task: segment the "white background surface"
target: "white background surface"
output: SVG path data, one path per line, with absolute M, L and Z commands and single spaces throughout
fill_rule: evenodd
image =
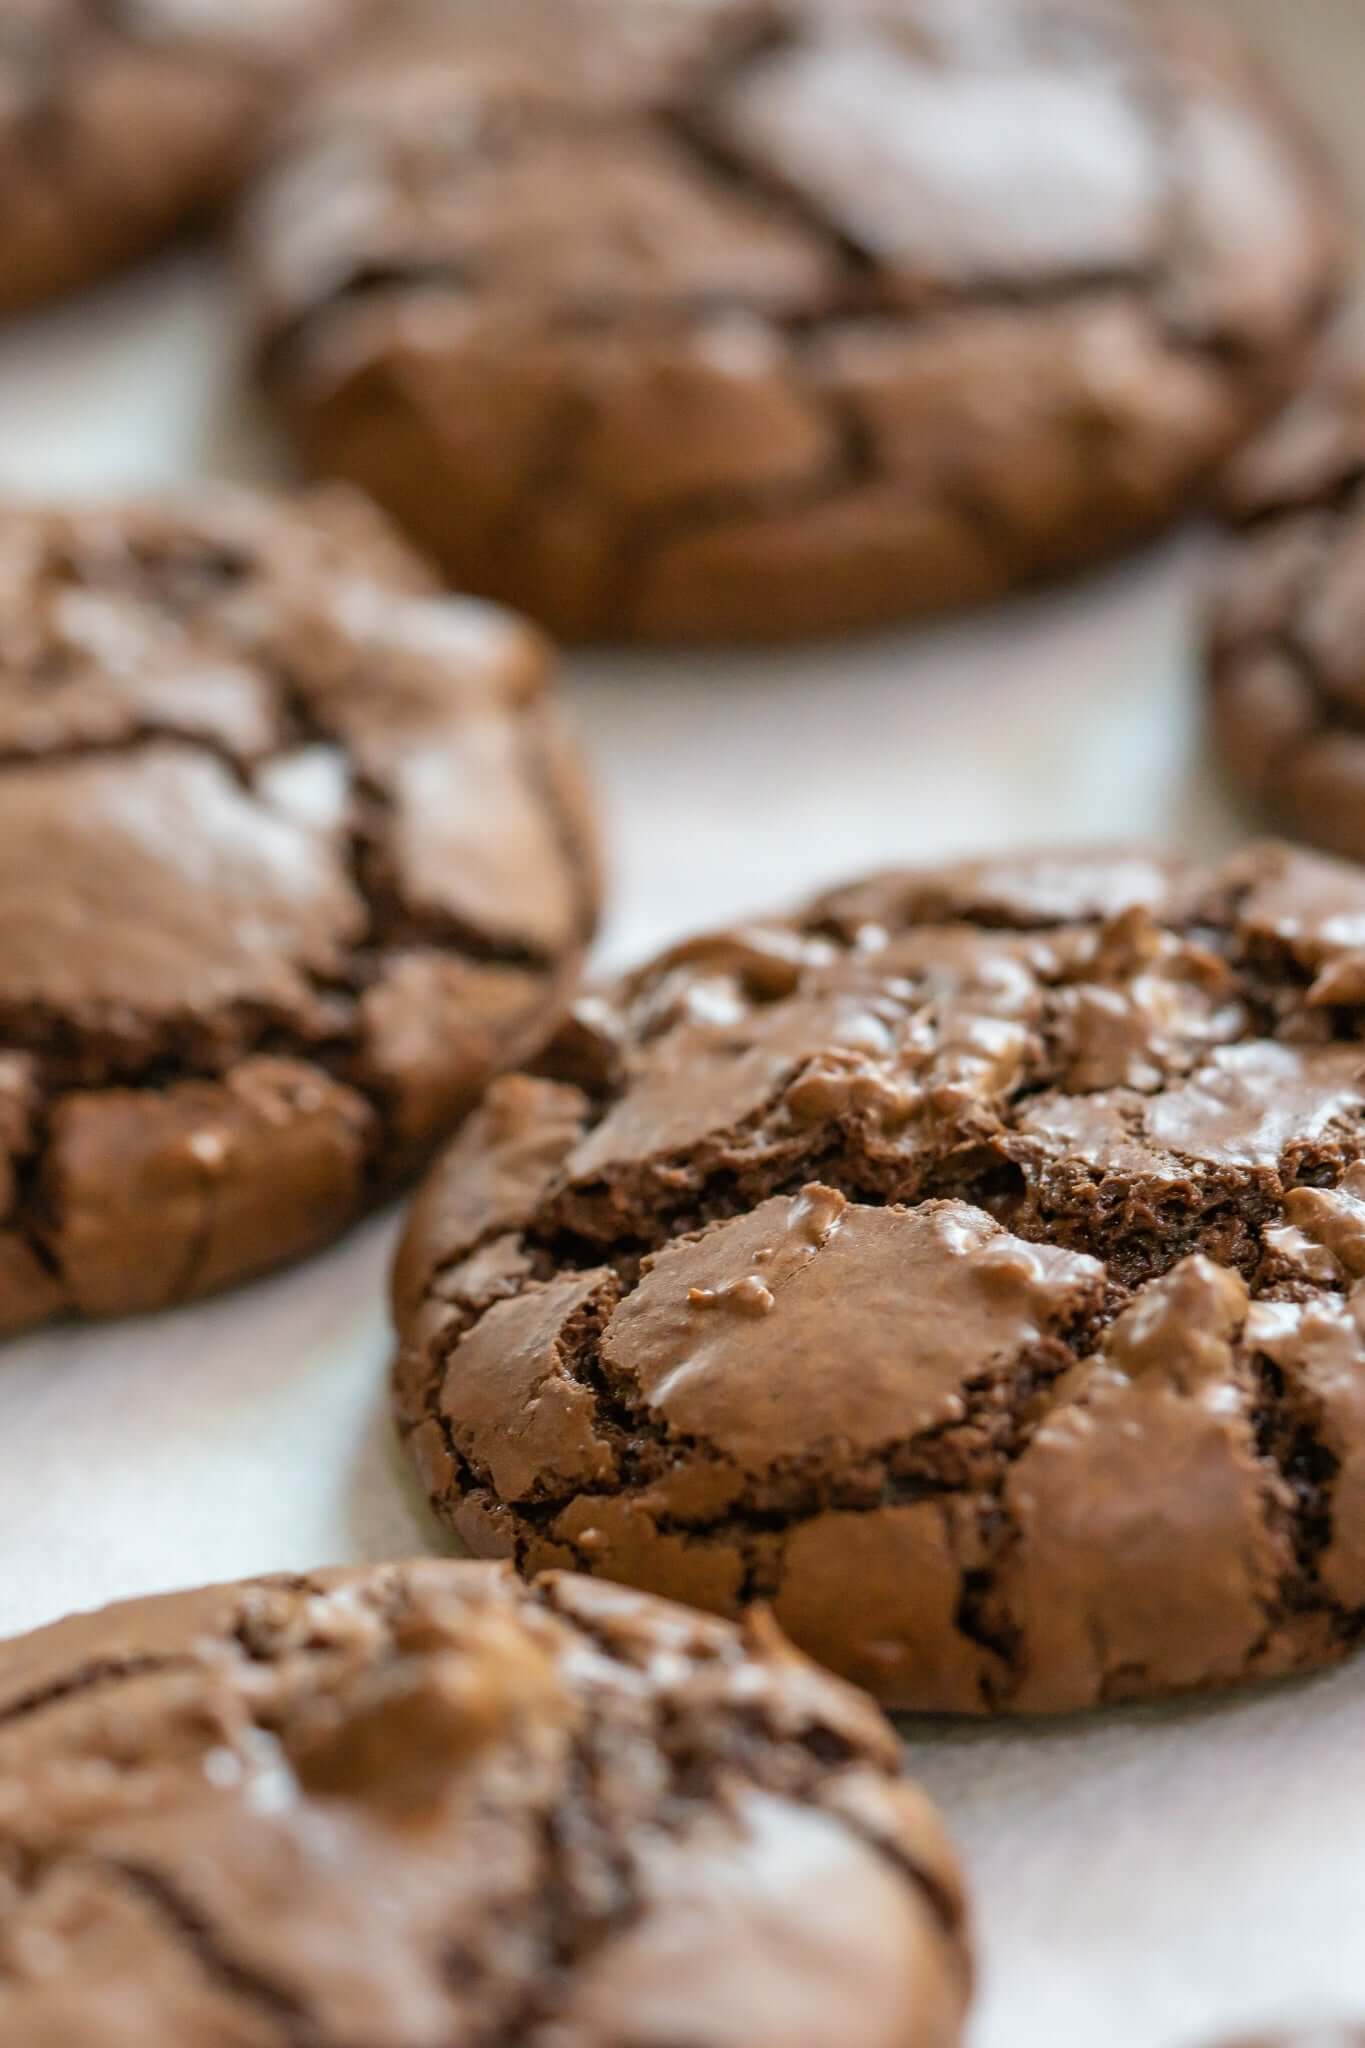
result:
M 1209 774 L 1200 743 L 1191 636 L 1204 544 L 1190 535 L 1080 588 L 959 625 L 803 655 L 734 660 L 581 659 L 570 679 L 606 807 L 615 887 L 602 958 L 626 959 L 686 928 L 880 862 L 1032 840 L 1151 834 L 1216 851 L 1246 827 Z M 1275 2018 L 1365 2014 L 1365 1660 L 1329 1678 L 1195 1710 L 1097 1717 L 1056 1727 L 911 1728 L 910 1760 L 942 1800 L 970 1866 L 982 1940 L 983 1984 L 972 2036 L 977 2048 L 1192 2048 L 1223 2031 Z M 312 1264 L 209 1305 L 108 1328 L 49 1330 L 0 1352 L 0 1633 L 117 1596 L 246 1572 L 406 1554 L 436 1540 L 392 1450 L 383 1410 L 388 1338 L 382 1291 L 393 1218 L 379 1219 Z M 269 477 L 272 441 L 240 390 L 231 293 L 208 257 L 185 255 L 0 337 L 0 486 L 36 490 L 157 483 L 204 471 Z M 1364 159 L 1365 0 L 1240 0 L 1285 42 L 1287 58 Z

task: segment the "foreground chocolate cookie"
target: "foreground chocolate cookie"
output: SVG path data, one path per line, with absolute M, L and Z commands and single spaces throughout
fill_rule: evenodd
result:
M 532 1053 L 557 1020 L 593 921 L 596 876 L 582 790 L 548 698 L 546 653 L 532 632 L 482 605 L 433 599 L 428 571 L 358 499 L 322 493 L 292 505 L 223 490 L 182 502 L 0 512 L 0 1330 L 69 1310 L 110 1314 L 183 1300 L 321 1244 L 417 1162 L 497 1067 Z
M 580 1009 L 540 1075 L 503 1078 L 434 1171 L 412 1214 L 396 1272 L 398 1418 L 435 1508 L 477 1552 L 578 1566 L 726 1611 L 764 1600 L 801 1647 L 901 1707 L 1042 1712 L 1202 1688 L 1324 1664 L 1350 1649 L 1365 1614 L 1365 873 L 1268 844 L 1212 871 L 1134 854 L 1016 858 L 888 875 L 829 894 L 800 913 L 684 944 Z
M 0 1646 L 0 2043 L 69 2048 L 291 2048 L 306 2041 L 426 2048 L 457 2041 L 497 2048 L 843 2048 L 952 2048 L 959 2038 L 968 1974 L 957 1869 L 929 1804 L 901 1775 L 897 1740 L 869 1703 L 806 1666 L 769 1627 L 742 1633 L 668 1605 L 563 1576 L 526 1587 L 489 1565 L 425 1564 L 265 1581 L 127 1604 Z
M 1336 354 L 1312 387 L 1248 450 L 1229 476 L 1224 504 L 1233 530 L 1214 588 L 1208 650 L 1214 728 L 1224 758 L 1236 780 L 1294 835 L 1353 857 L 1365 857 L 1365 353 Z
M 798 638 L 978 601 L 1109 552 L 1164 522 L 1282 390 L 1334 286 L 1337 239 L 1315 162 L 1237 50 L 1185 19 L 1121 0 L 996 0 L 961 8 L 930 0 L 555 0 L 464 3 L 465 61 L 427 55 L 324 95 L 303 118 L 251 205 L 244 244 L 266 378 L 315 468 L 361 482 L 440 558 L 457 584 L 517 602 L 569 637 Z
M 367 0 L 6 0 L 0 12 L 0 174 L 6 199 L 0 230 L 0 312 L 14 311 L 94 278 L 136 257 L 229 196 L 261 144 L 263 131 L 287 91 L 361 10 Z

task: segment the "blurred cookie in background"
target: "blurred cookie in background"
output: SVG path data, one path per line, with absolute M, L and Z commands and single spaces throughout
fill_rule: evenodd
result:
M 1096 0 L 571 0 L 490 4 L 433 9 L 443 26 L 422 51 L 419 32 L 302 107 L 248 204 L 242 243 L 264 378 L 312 468 L 362 482 L 465 587 L 515 602 L 569 637 L 673 641 L 798 639 L 983 600 L 1106 555 L 1166 522 L 1290 385 L 1339 279 L 1338 212 L 1318 155 L 1234 38 L 1172 10 Z
M 1298 2033 L 1275 2032 L 1270 2034 L 1239 2037 L 1237 2041 L 1225 2043 L 1223 2048 L 1365 2048 L 1365 2030 L 1341 2027 L 1326 2027 Z
M 1223 759 L 1236 780 L 1287 832 L 1350 857 L 1365 858 L 1365 353 L 1358 325 L 1323 365 L 1316 382 L 1246 451 L 1229 476 L 1223 502 L 1232 533 L 1216 575 L 1208 626 L 1207 653 L 1213 727 Z
M 100 1315 L 161 1306 L 207 1292 L 325 1243 L 416 1164 L 499 1066 L 532 1054 L 560 1017 L 594 920 L 597 888 L 591 827 L 576 762 L 551 701 L 548 655 L 538 635 L 487 605 L 435 599 L 432 574 L 368 505 L 339 489 L 290 502 L 208 487 L 171 501 L 0 510 L 0 1332 L 71 1310 Z
M 290 89 L 308 74 L 372 0 L 6 0 L 0 12 L 0 177 L 5 197 L 0 229 L 0 314 L 22 309 L 83 284 L 135 259 L 231 196 Z
M 971 1980 L 960 1876 L 933 1807 L 904 1776 L 897 1736 L 869 1702 L 806 1665 L 769 1625 L 738 1630 L 675 1607 L 561 1575 L 528 1587 L 490 1565 L 431 1562 L 258 1581 L 130 1602 L 0 1644 L 0 1759 L 7 1879 L 0 1896 L 0 2041 L 5 2047 L 278 2048 L 307 2041 L 427 2048 L 453 2042 L 546 2048 L 956 2048 Z

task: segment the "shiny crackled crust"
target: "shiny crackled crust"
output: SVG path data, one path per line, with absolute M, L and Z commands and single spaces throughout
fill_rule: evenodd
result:
M 0 230 L 0 311 L 11 312 L 88 281 L 144 253 L 192 218 L 226 200 L 247 168 L 287 86 L 316 60 L 368 0 L 6 0 L 0 12 L 0 176 L 6 200 Z
M 432 1173 L 411 1217 L 396 1269 L 398 1421 L 435 1508 L 474 1549 L 535 1567 L 569 1563 L 723 1611 L 765 1601 L 799 1645 L 899 1707 L 1043 1712 L 1219 1685 L 1330 1662 L 1356 1641 L 1365 1601 L 1365 875 L 1270 843 L 1213 870 L 1132 854 L 1017 857 L 885 876 L 832 893 L 797 915 L 690 941 L 580 1008 L 540 1073 L 502 1079 Z
M 560 1012 L 592 925 L 597 883 L 583 793 L 548 694 L 546 653 L 535 635 L 487 607 L 433 599 L 429 571 L 360 500 L 338 491 L 290 503 L 224 491 L 175 502 L 0 514 L 0 1329 L 70 1310 L 109 1314 L 186 1299 L 322 1243 L 420 1160 L 496 1068 L 533 1054 Z
M 519 603 L 568 636 L 685 639 L 801 637 L 982 599 L 1109 551 L 1162 523 L 1284 389 L 1338 276 L 1336 221 L 1314 155 L 1236 48 L 1176 10 L 1078 0 L 719 1 L 640 5 L 464 3 L 484 24 L 463 66 L 430 57 L 369 76 L 313 105 L 250 202 L 243 246 L 268 381 L 314 465 L 365 484 L 466 586 Z
M 1208 652 L 1212 714 L 1217 741 L 1234 778 L 1295 836 L 1357 859 L 1365 855 L 1365 364 L 1358 345 L 1334 349 L 1315 383 L 1246 452 L 1227 479 L 1223 505 L 1232 529 L 1215 581 L 1209 621 Z
M 742 1632 L 662 1603 L 568 1577 L 525 1586 L 491 1565 L 425 1563 L 257 1582 L 126 1604 L 0 1646 L 0 2044 L 73 2048 L 330 2048 L 361 2041 L 403 2048 L 466 2040 L 483 2048 L 618 2048 L 621 2043 L 743 2048 L 952 2048 L 959 2038 L 968 1974 L 958 1870 L 928 1801 L 903 1778 L 895 1736 L 869 1703 L 798 1659 L 769 1626 Z

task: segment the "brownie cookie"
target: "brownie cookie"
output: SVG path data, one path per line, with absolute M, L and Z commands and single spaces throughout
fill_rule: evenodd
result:
M 1258 2042 L 1243 2044 L 1243 2048 L 1365 2048 L 1365 2031 L 1333 2027 L 1313 2030 L 1309 2033 L 1292 2035 L 1277 2035 Z
M 6 203 L 0 233 L 0 312 L 10 312 L 86 282 L 144 253 L 184 224 L 227 198 L 242 176 L 284 94 L 366 0 L 6 0 L 0 15 L 0 172 Z
M 1220 750 L 1235 780 L 1295 835 L 1354 858 L 1365 857 L 1365 352 L 1335 353 L 1317 381 L 1250 447 L 1229 474 L 1223 502 L 1233 531 L 1215 581 L 1207 641 L 1214 729 Z
M 901 1772 L 896 1737 L 869 1702 L 806 1665 L 769 1626 L 740 1631 L 663 1603 L 570 1577 L 529 1586 L 490 1565 L 429 1563 L 265 1581 L 129 1603 L 0 1646 L 0 2044 L 57 2048 L 313 2048 L 363 2042 L 371 2048 L 678 2048 L 952 2048 L 960 2037 L 969 1973 L 957 1868 L 932 1809 Z
M 429 572 L 363 502 L 339 491 L 288 502 L 211 490 L 181 502 L 0 511 L 0 1330 L 72 1309 L 93 1314 L 151 1308 L 200 1294 L 322 1244 L 421 1159 L 497 1067 L 530 1056 L 559 1017 L 593 922 L 596 880 L 582 789 L 547 693 L 546 652 L 532 631 L 480 604 L 435 598 Z
M 683 640 L 800 638 L 983 600 L 1118 548 L 1165 522 L 1285 387 L 1333 289 L 1338 260 L 1334 216 L 1312 154 L 1236 48 L 1204 28 L 1132 0 L 686 0 L 563 0 L 489 8 L 480 17 L 463 54 L 395 63 L 314 101 L 254 195 L 243 238 L 266 379 L 315 469 L 361 482 L 437 555 L 458 585 L 519 603 L 566 636 Z
M 685 943 L 578 1009 L 540 1071 L 498 1081 L 419 1195 L 396 1266 L 397 1414 L 435 1508 L 476 1552 L 584 1568 L 723 1612 L 764 1601 L 799 1645 L 897 1707 L 974 1711 L 1075 1709 L 1304 1669 L 1343 1656 L 1365 1622 L 1365 873 L 1269 844 L 1212 870 L 1136 853 L 1019 857 L 888 875 L 823 896 L 802 912 Z
M 1260 2037 L 1243 2039 L 1234 2044 L 1227 2044 L 1227 2048 L 1365 2048 L 1365 2033 L 1349 2029 L 1330 2027 L 1293 2035 L 1279 2033 Z

